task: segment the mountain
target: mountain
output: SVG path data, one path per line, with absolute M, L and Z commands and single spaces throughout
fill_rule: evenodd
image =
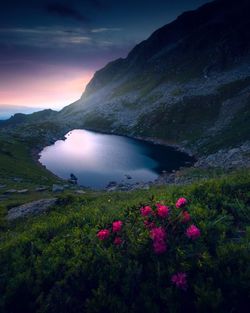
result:
M 8 119 L 13 115 L 18 112 L 19 113 L 30 114 L 36 111 L 40 111 L 41 109 L 42 108 L 32 107 L 20 106 L 12 105 L 8 105 L 0 104 L 0 120 L 4 120 Z
M 140 43 L 128 54 L 127 58 L 115 60 L 96 73 L 88 85 L 80 100 L 62 110 L 58 115 L 58 119 L 75 127 L 83 127 L 96 130 L 130 135 L 140 137 L 151 137 L 164 140 L 170 143 L 176 143 L 189 148 L 199 154 L 216 152 L 219 148 L 232 147 L 240 144 L 250 139 L 250 0 L 216 0 L 201 7 L 196 10 L 184 13 L 171 23 L 157 30 L 146 40 Z
M 57 113 L 58 112 L 50 109 L 46 109 L 41 111 L 40 111 L 29 114 L 19 113 L 17 113 L 12 116 L 7 120 L 3 121 L 3 123 L 5 126 L 9 126 L 10 125 L 11 127 L 22 124 L 36 123 L 43 122 L 46 120 L 50 120 L 56 117 Z
M 199 158 L 200 165 L 223 167 L 228 158 L 227 167 L 250 164 L 250 33 L 250 0 L 215 0 L 193 11 L 185 12 L 174 21 L 157 30 L 146 40 L 137 45 L 126 58 L 113 61 L 97 72 L 87 86 L 81 98 L 58 113 L 47 110 L 26 116 L 16 115 L 9 120 L 0 124 L 2 132 L 16 132 L 26 140 L 30 137 L 31 142 L 37 142 L 36 137 L 40 138 L 40 146 L 62 137 L 68 131 L 75 128 L 83 128 L 110 133 L 114 133 L 161 142 L 177 146 L 194 154 Z

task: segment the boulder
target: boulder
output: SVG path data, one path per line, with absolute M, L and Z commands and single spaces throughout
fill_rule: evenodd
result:
M 48 190 L 48 187 L 38 187 L 34 190 L 37 192 L 42 192 Z
M 54 184 L 53 184 L 52 188 L 52 192 L 60 192 L 64 191 L 64 187 L 60 185 Z
M 28 193 L 29 190 L 27 189 L 23 189 L 21 190 L 17 190 L 17 193 L 21 194 L 25 194 Z
M 5 194 L 12 194 L 17 192 L 17 190 L 15 189 L 10 189 L 6 191 L 5 190 Z
M 32 215 L 40 213 L 45 211 L 49 209 L 49 207 L 55 204 L 57 199 L 55 198 L 51 198 L 53 199 L 43 199 L 24 204 L 23 205 L 12 208 L 8 211 L 7 218 L 7 220 L 11 221 L 16 219 L 25 217 L 29 215 Z
M 87 192 L 83 190 L 76 190 L 74 191 L 78 194 L 85 194 Z

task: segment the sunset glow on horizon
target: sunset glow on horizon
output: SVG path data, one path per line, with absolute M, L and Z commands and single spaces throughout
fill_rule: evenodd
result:
M 172 21 L 185 10 L 193 9 L 210 0 L 178 0 L 174 1 L 168 0 L 146 1 L 142 0 L 134 1 L 130 0 L 119 2 L 112 0 L 60 1 L 30 0 L 24 1 L 12 0 L 3 2 L 0 13 L 0 110 L 11 108 L 11 114 L 15 111 L 14 106 L 20 111 L 20 106 L 38 109 L 49 108 L 58 110 L 78 100 L 81 96 L 86 86 L 95 72 L 103 67 L 108 63 L 118 58 L 125 58 L 134 46 L 151 35 L 154 30 Z
M 93 75 L 93 72 L 89 71 L 84 71 L 68 68 L 63 69 L 61 68 L 54 71 L 48 71 L 48 75 L 40 75 L 36 73 L 35 75 L 18 76 L 9 80 L 7 79 L 5 83 L 1 84 L 0 89 L 0 105 L 35 107 L 43 108 L 60 109 L 78 100 L 81 96 L 86 86 Z

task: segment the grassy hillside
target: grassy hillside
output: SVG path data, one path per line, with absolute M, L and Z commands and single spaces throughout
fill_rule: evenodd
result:
M 0 311 L 13 313 L 58 312 L 175 312 L 247 312 L 249 300 L 250 256 L 249 250 L 250 230 L 249 226 L 250 218 L 250 176 L 248 171 L 231 174 L 221 178 L 198 183 L 184 187 L 156 187 L 146 191 L 115 193 L 99 193 L 89 192 L 83 196 L 63 195 L 59 200 L 57 205 L 47 214 L 5 226 L 1 233 L 0 249 L 1 253 L 0 264 Z M 145 217 L 141 216 L 140 208 L 145 205 L 150 205 L 153 209 L 158 202 L 171 206 L 168 217 L 162 218 L 152 215 L 149 221 L 154 221 L 158 227 L 163 227 L 167 233 L 167 250 L 161 254 L 155 253 L 149 229 L 145 227 Z M 102 241 L 97 238 L 97 233 L 102 229 L 111 229 L 112 222 L 118 220 L 123 222 L 122 230 L 118 234 L 122 241 L 120 245 L 113 243 L 115 235 L 112 231 L 110 237 Z M 201 236 L 193 240 L 184 235 L 190 224 L 195 224 L 200 230 Z M 185 273 L 187 281 L 179 284 L 173 283 L 173 275 L 180 272 Z M 188 205 L 185 209 L 175 208 L 176 199 L 184 196 L 188 201 Z M 184 209 L 191 214 L 191 221 L 184 223 L 182 218 Z
M 7 209 L 30 201 L 48 197 L 52 195 L 51 190 L 51 186 L 56 183 L 62 183 L 62 181 L 44 168 L 36 159 L 39 150 L 35 150 L 33 155 L 33 150 L 42 140 L 42 136 L 35 137 L 31 137 L 27 140 L 25 140 L 18 135 L 11 135 L 0 133 L 0 212 L 2 208 Z M 41 192 L 35 190 L 40 186 L 47 186 L 48 190 Z M 18 191 L 26 190 L 27 188 L 27 193 L 19 193 Z M 11 190 L 16 190 L 16 192 L 8 192 Z

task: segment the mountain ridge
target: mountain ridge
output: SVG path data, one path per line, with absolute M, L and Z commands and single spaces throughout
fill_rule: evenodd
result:
M 50 116 L 43 115 L 41 123 L 45 120 L 57 125 L 54 130 L 61 129 L 60 135 L 74 128 L 84 128 L 109 133 L 113 133 L 146 139 L 150 139 L 176 145 L 200 157 L 215 154 L 220 150 L 231 149 L 242 146 L 250 140 L 250 36 L 248 30 L 250 26 L 250 2 L 246 0 L 215 0 L 204 5 L 196 10 L 183 13 L 174 21 L 157 30 L 147 39 L 140 43 L 128 54 L 127 58 L 114 60 L 95 73 L 79 100 Z M 33 118 L 27 118 L 23 123 L 27 125 L 32 122 Z M 33 123 L 39 126 L 37 118 Z M 53 132 L 53 138 L 57 135 Z
M 250 24 L 250 2 L 245 0 L 217 0 L 206 4 L 196 10 L 183 13 L 174 21 L 157 30 L 147 39 L 135 46 L 125 59 L 117 59 L 95 73 L 94 77 L 87 86 L 80 100 L 61 111 L 58 116 L 62 121 L 69 122 L 78 127 L 83 127 L 95 130 L 116 133 L 145 138 L 152 137 L 183 146 L 201 155 L 215 152 L 219 149 L 239 145 L 250 139 L 248 134 L 249 128 L 243 130 L 238 134 L 237 127 L 248 124 L 250 112 L 250 35 L 248 31 Z M 213 142 L 213 136 L 218 136 L 220 144 Z

